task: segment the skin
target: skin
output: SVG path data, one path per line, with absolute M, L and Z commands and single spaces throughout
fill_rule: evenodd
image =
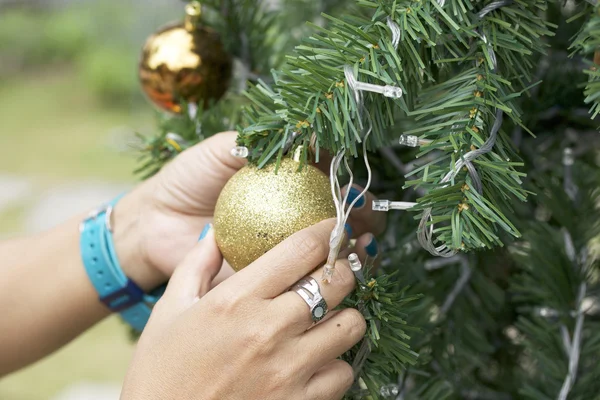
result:
M 326 322 L 311 329 L 308 308 L 296 293 L 285 292 L 288 287 L 324 262 L 332 222 L 323 222 L 295 235 L 235 276 L 221 258 L 211 233 L 198 244 L 199 233 L 211 220 L 218 195 L 227 181 L 246 162 L 230 156 L 229 151 L 235 144 L 235 133 L 228 132 L 217 135 L 186 151 L 154 177 L 144 182 L 120 200 L 113 213 L 114 241 L 118 257 L 125 273 L 147 292 L 165 282 L 179 265 L 163 299 L 157 305 L 141 339 L 125 385 L 123 398 L 176 399 L 276 398 L 260 388 L 267 388 L 290 399 L 335 398 L 348 387 L 348 367 L 333 359 L 360 339 L 363 321 L 352 309 L 328 319 L 347 318 L 333 331 L 325 331 Z M 0 243 L 2 278 L 0 282 L 0 305 L 3 316 L 3 328 L 0 332 L 0 376 L 13 372 L 53 352 L 108 315 L 109 311 L 99 302 L 80 259 L 78 225 L 85 215 L 79 215 L 49 231 L 33 236 Z M 381 216 L 365 208 L 353 211 L 351 219 L 358 255 L 364 258 L 364 248 L 384 227 Z M 353 282 L 346 264 L 341 263 L 337 280 L 321 289 L 331 308 L 352 289 Z M 254 387 L 248 382 L 237 384 L 237 371 L 254 371 Z M 323 397 L 313 384 L 317 378 L 333 397 Z M 337 339 L 334 353 L 323 350 L 329 337 Z M 191 375 L 195 378 L 182 383 L 182 377 Z M 322 332 L 319 336 L 304 334 Z M 327 361 L 319 355 L 327 353 Z
M 354 380 L 351 365 L 335 359 L 355 344 L 365 335 L 366 321 L 356 309 L 346 309 L 314 327 L 306 304 L 297 294 L 287 291 L 289 287 L 314 269 L 326 259 L 328 252 L 328 239 L 335 222 L 328 220 L 295 234 L 258 260 L 205 295 L 222 262 L 211 232 L 190 254 L 176 272 L 166 294 L 157 306 L 141 339 L 123 390 L 122 399 L 317 399 L 328 400 L 341 398 Z M 336 307 L 355 286 L 354 277 L 345 259 L 338 261 L 333 281 L 329 284 L 321 284 L 321 292 L 331 308 Z M 317 280 L 321 276 L 322 268 L 311 273 Z M 191 318 L 197 324 L 189 324 Z

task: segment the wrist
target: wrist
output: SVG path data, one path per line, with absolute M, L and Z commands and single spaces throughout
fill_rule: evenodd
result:
M 144 243 L 144 233 L 142 226 L 144 210 L 148 203 L 149 199 L 147 187 L 148 181 L 133 190 L 120 199 L 114 208 L 112 216 L 113 236 L 113 241 L 118 260 L 125 275 L 132 280 L 145 291 L 148 292 L 166 282 L 168 278 L 153 265 L 148 258 Z

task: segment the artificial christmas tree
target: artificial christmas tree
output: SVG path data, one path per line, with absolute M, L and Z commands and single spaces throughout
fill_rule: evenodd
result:
M 304 164 L 331 156 L 331 182 L 338 223 L 332 237 L 332 256 L 337 256 L 346 215 L 338 184 L 354 178 L 383 200 L 372 206 L 388 213 L 388 229 L 382 241 L 381 267 L 377 272 L 365 268 L 365 277 L 345 305 L 361 309 L 370 325 L 364 342 L 344 357 L 355 366 L 358 378 L 348 398 L 449 399 L 598 399 L 600 336 L 595 318 L 598 307 L 598 264 L 591 241 L 599 234 L 598 206 L 599 188 L 597 115 L 600 84 L 594 55 L 600 43 L 600 16 L 594 2 L 538 0 L 365 0 L 260 2 L 251 0 L 205 0 L 206 22 L 219 31 L 229 53 L 236 57 L 234 83 L 223 99 L 207 109 L 188 103 L 182 116 L 162 118 L 159 135 L 147 139 L 140 171 L 149 176 L 184 149 L 214 133 L 235 127 L 239 131 L 237 155 L 245 156 L 257 169 L 273 164 L 273 171 L 295 153 Z M 308 27 L 301 24 L 300 18 L 314 21 Z

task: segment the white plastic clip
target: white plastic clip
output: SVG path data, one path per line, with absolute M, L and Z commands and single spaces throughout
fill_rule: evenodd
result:
M 389 85 L 382 86 L 380 85 L 371 84 L 363 82 L 357 81 L 355 84 L 355 90 L 366 91 L 381 94 L 389 98 L 397 99 L 402 97 L 403 93 L 402 89 L 398 87 Z
M 418 147 L 432 143 L 432 140 L 422 139 L 421 140 L 418 136 L 412 135 L 408 135 L 402 134 L 404 135 L 401 135 L 399 140 L 399 144 L 402 145 L 410 147 Z
M 394 201 L 386 200 L 374 200 L 372 204 L 372 211 L 379 211 L 386 212 L 390 210 L 407 210 L 417 205 L 417 203 L 411 202 Z
M 366 283 L 363 272 L 363 266 L 357 254 L 353 253 L 348 256 L 349 265 L 352 271 L 353 271 L 356 278 L 361 284 L 365 285 Z

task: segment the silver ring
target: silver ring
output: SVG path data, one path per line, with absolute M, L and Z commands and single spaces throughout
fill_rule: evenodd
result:
M 302 279 L 291 289 L 298 294 L 306 303 L 309 306 L 313 322 L 318 322 L 324 318 L 328 311 L 328 307 L 326 302 L 320 292 L 320 289 L 317 281 L 311 277 L 307 277 Z

